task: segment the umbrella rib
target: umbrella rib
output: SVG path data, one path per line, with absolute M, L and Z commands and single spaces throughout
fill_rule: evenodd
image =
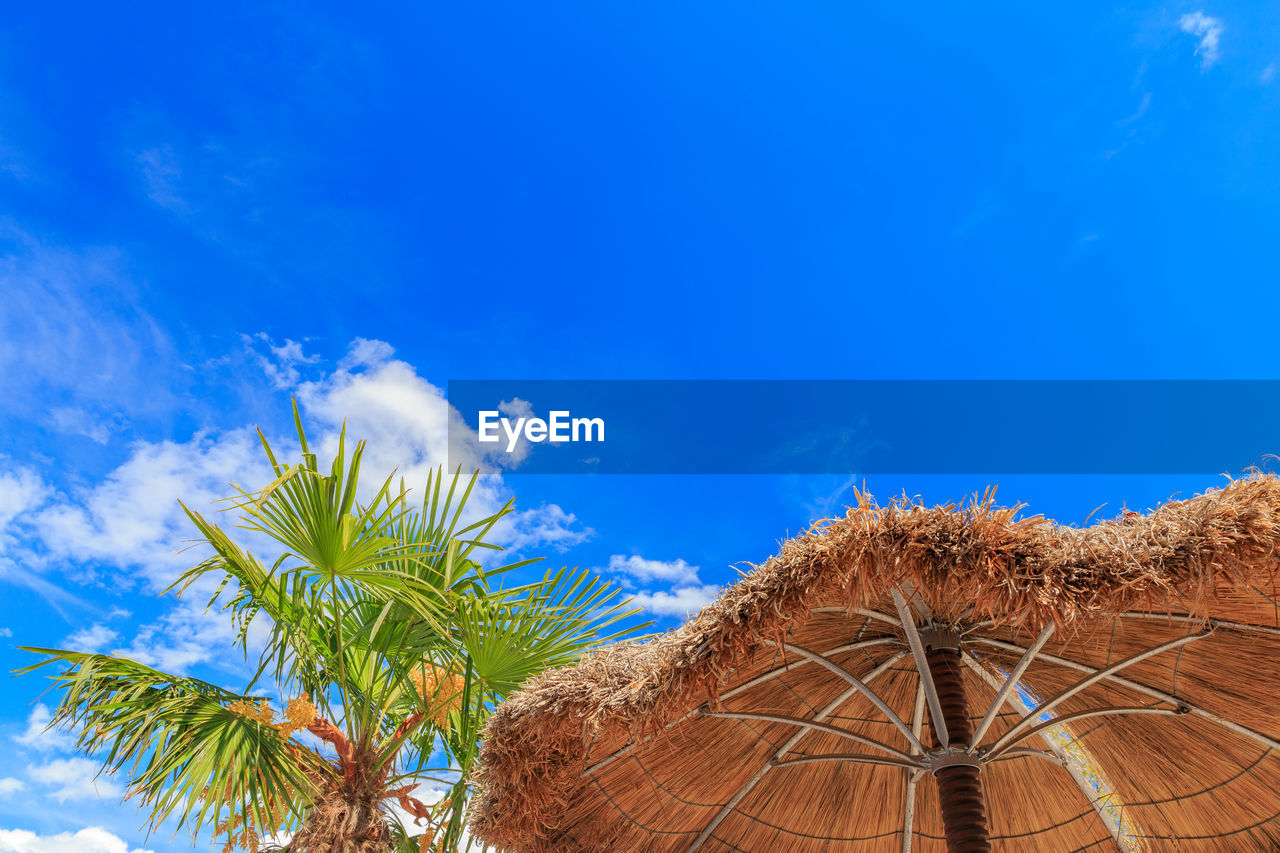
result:
M 746 720 L 753 720 L 791 725 L 843 737 L 883 751 L 913 767 L 917 767 L 921 765 L 909 755 L 873 739 L 865 737 L 826 723 L 781 715 L 764 714 L 745 712 L 716 712 L 704 711 L 702 716 Z
M 906 724 L 879 695 L 872 690 L 862 681 L 843 668 L 819 654 L 784 642 L 783 647 L 787 650 L 807 658 L 831 671 L 848 682 L 883 713 L 893 725 L 903 733 L 911 745 L 919 748 L 922 752 L 926 751 L 922 743 Z M 769 645 L 776 645 L 775 641 L 764 641 Z
M 875 610 L 854 608 L 854 609 L 843 607 L 819 607 L 810 609 L 810 613 L 816 614 L 825 613 L 838 613 L 860 615 L 867 618 L 885 622 L 896 627 L 900 625 L 899 621 L 890 615 Z
M 999 749 L 993 748 L 982 756 L 985 761 L 992 761 L 1015 750 L 1013 745 L 1032 736 L 1070 721 L 1102 716 L 1150 714 L 1176 716 L 1186 714 L 1181 708 L 1162 708 L 1151 706 L 1136 706 L 1122 707 L 1116 706 L 1082 711 L 1055 717 L 1031 728 Z
M 1042 631 L 1034 643 L 1022 656 L 1017 664 L 1007 677 L 973 735 L 967 751 L 973 753 L 995 719 L 1009 694 L 1015 689 L 1022 676 L 1055 631 L 1055 623 L 1051 620 Z
M 770 766 L 774 768 L 825 762 L 838 761 L 845 763 L 858 763 L 893 766 L 915 771 L 920 769 L 918 765 L 912 762 L 904 761 L 886 756 L 846 753 L 835 753 L 837 754 L 807 755 L 789 759 L 773 761 Z
M 1273 749 L 1280 750 L 1280 741 L 1261 733 L 1224 718 L 1187 700 L 1138 682 L 1114 674 L 1106 676 L 1106 680 L 1140 693 L 1187 708 L 1191 713 L 1216 723 L 1227 729 Z M 1097 673 L 1096 668 L 1067 659 L 1042 653 L 1040 660 L 1087 673 Z M 1011 651 L 1025 651 L 1025 649 L 1015 644 L 990 638 L 977 637 L 974 641 Z
M 721 701 L 731 698 L 748 689 L 793 669 L 808 665 L 813 662 L 807 658 L 802 660 L 788 663 L 760 675 L 718 696 L 716 701 Z M 639 740 L 630 742 L 583 771 L 584 777 L 592 774 L 656 737 L 656 733 L 645 736 Z M 876 637 L 841 646 L 829 650 L 823 653 L 829 655 L 880 645 L 899 642 L 898 637 Z M 663 730 L 667 730 L 703 712 L 709 706 L 705 703 L 666 725 Z
M 1160 622 L 1165 621 L 1198 625 L 1206 624 L 1215 628 L 1224 628 L 1233 630 L 1258 632 L 1276 636 L 1280 636 L 1280 629 L 1247 623 L 1243 623 L 1209 618 L 1200 618 L 1179 614 L 1162 614 L 1133 611 L 1114 614 L 1121 618 Z
M 902 853 L 911 853 L 913 841 L 914 815 L 915 811 L 915 795 L 919 774 L 915 772 L 908 772 L 904 800 Z M 922 731 L 925 700 L 923 682 L 918 679 L 912 726 L 912 730 L 918 739 Z M 912 752 L 917 752 L 914 746 Z
M 1097 792 L 1070 761 L 1063 748 L 1046 735 L 1041 734 L 1041 739 L 1057 757 L 1059 762 L 1067 771 L 1082 794 L 1108 830 L 1118 850 L 1122 853 L 1130 853 L 1132 846 L 1122 832 L 1122 820 L 1109 818 L 1106 812 L 1107 806 L 1100 799 Z M 985 668 L 969 650 L 963 650 L 962 661 L 994 690 L 999 683 L 993 674 Z M 1006 695 L 1005 702 L 1013 711 L 1026 713 L 1026 706 L 1018 696 Z M 1050 657 L 1042 655 L 1042 660 Z
M 687 849 L 686 853 L 694 853 L 711 835 L 719 825 L 770 769 L 808 733 L 809 729 L 801 729 L 776 750 L 773 757 L 758 769 L 753 775 L 713 817 Z M 815 717 L 815 721 L 822 722 L 860 690 L 857 684 L 850 687 L 825 706 L 819 714 Z M 865 691 L 866 685 L 885 672 L 908 654 L 900 652 L 873 669 L 860 684 Z
M 1160 654 L 1202 638 L 1208 634 L 1203 633 L 1189 635 L 1160 645 L 1146 651 L 1133 655 L 1106 668 L 1094 670 L 1055 697 L 1032 708 L 1010 729 L 993 744 L 988 752 L 995 753 L 1016 740 L 1015 736 L 1062 702 L 1067 700 L 1096 683 L 1112 677 L 1116 672 Z M 1030 650 L 1024 650 L 1024 658 Z M 981 642 L 985 638 L 977 638 Z
M 812 659 L 806 658 L 799 661 L 785 664 L 750 680 L 730 690 L 719 695 L 721 701 L 731 698 L 748 689 L 773 678 L 781 674 L 813 663 Z M 867 639 L 830 649 L 820 654 L 827 656 L 874 646 L 901 642 L 896 636 L 885 636 Z
M 924 647 L 906 601 L 897 589 L 892 589 L 891 594 L 914 658 L 921 683 L 924 687 L 934 731 L 938 741 L 944 749 L 949 747 L 949 731 L 925 653 Z M 912 739 L 919 745 L 919 739 L 912 734 Z
M 1036 757 L 1048 760 L 1059 766 L 1063 766 L 1064 762 L 1061 757 L 1050 751 L 1024 747 L 1012 747 L 1003 751 L 1000 756 L 984 760 L 984 764 L 999 760 L 1007 760 L 1022 757 Z

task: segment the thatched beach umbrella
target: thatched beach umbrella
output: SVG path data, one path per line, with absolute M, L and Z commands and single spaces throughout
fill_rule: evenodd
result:
M 853 850 L 930 851 L 1279 850 L 1280 835 L 1280 481 L 1258 475 L 1194 498 L 1076 530 L 980 501 L 963 508 L 862 502 L 845 516 L 793 539 L 683 627 L 648 643 L 611 646 L 570 669 L 548 673 L 503 705 L 489 725 L 471 820 L 475 834 L 507 850 L 804 853 Z

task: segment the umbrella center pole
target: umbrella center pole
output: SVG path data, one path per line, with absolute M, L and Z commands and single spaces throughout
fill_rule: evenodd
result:
M 947 731 L 944 739 L 934 726 L 935 755 L 942 759 L 933 770 L 937 785 L 948 853 L 988 853 L 991 849 L 979 763 L 965 759 L 955 747 L 968 745 L 973 735 L 972 725 L 968 715 L 958 637 L 955 644 L 935 641 L 926 645 L 924 655 Z M 958 760 L 948 761 L 953 756 Z

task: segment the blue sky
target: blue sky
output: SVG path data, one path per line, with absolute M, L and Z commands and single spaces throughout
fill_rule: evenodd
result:
M 0 28 L 0 518 L 0 662 L 8 670 L 27 662 L 13 644 L 89 646 L 126 653 L 232 685 L 244 672 L 219 651 L 228 635 L 220 620 L 156 594 L 185 563 L 176 498 L 205 503 L 263 474 L 250 427 L 287 440 L 289 396 L 297 396 L 316 431 L 330 436 L 343 417 L 372 443 L 375 463 L 418 477 L 442 459 L 446 381 L 467 378 L 1275 378 L 1276 237 L 1280 211 L 1280 12 L 1265 4 L 1041 4 L 995 8 L 714 3 L 421 5 L 257 3 L 188 10 L 161 3 L 25 5 L 7 10 Z M 521 513 L 502 534 L 516 552 L 599 569 L 627 584 L 666 626 L 810 522 L 850 500 L 850 477 L 504 476 L 482 499 L 517 497 Z M 91 786 L 63 740 L 39 736 L 38 678 L 0 681 L 0 852 L 185 850 L 184 839 L 146 838 L 110 779 Z M 1006 477 L 978 474 L 865 478 L 872 492 L 951 501 L 998 481 L 1002 498 L 1070 522 L 1197 492 L 1220 481 L 1206 477 Z

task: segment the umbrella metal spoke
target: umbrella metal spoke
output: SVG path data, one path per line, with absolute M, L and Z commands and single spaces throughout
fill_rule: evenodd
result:
M 772 758 L 757 770 L 754 774 L 711 819 L 687 849 L 686 853 L 694 853 L 711 835 L 719 825 L 736 807 L 772 767 L 809 733 L 809 729 L 801 729 L 776 750 Z M 900 652 L 873 669 L 858 685 L 852 685 L 829 703 L 813 718 L 817 722 L 822 722 L 857 693 L 867 689 L 866 686 L 907 656 L 907 652 Z
M 1131 707 L 1107 707 L 1083 711 L 1055 717 L 1029 729 L 1002 747 L 997 744 L 989 751 L 983 753 L 984 761 L 993 761 L 1012 751 L 1015 744 L 1041 732 L 1075 720 L 1104 716 L 1152 714 L 1177 716 L 1190 712 L 1181 706 L 1174 708 L 1162 708 L 1151 706 L 1133 706 Z M 1035 713 L 1034 708 L 1031 713 Z
M 826 733 L 849 739 L 862 744 L 881 750 L 913 767 L 921 766 L 920 762 L 915 760 L 909 755 L 871 738 L 865 737 L 826 723 L 781 715 L 740 712 L 716 712 L 704 711 L 702 716 L 744 720 L 753 720 L 797 726 L 814 731 Z
M 1131 611 L 1115 614 L 1118 618 L 1157 622 L 1171 622 L 1198 625 L 1209 625 L 1215 629 L 1222 628 L 1240 631 L 1248 631 L 1280 636 L 1280 628 L 1209 618 L 1201 618 L 1180 614 L 1147 613 Z
M 1023 757 L 1036 757 L 1044 759 L 1061 766 L 1065 763 L 1061 757 L 1051 751 L 1022 747 L 1012 747 L 1003 751 L 999 757 L 984 758 L 984 764 L 1002 760 L 1008 760 Z
M 1115 674 L 1107 675 L 1105 680 L 1112 683 L 1161 700 L 1185 707 L 1192 713 L 1270 748 L 1280 750 L 1280 740 L 1271 737 L 1222 717 L 1189 701 L 1169 693 Z M 1038 656 L 1042 661 L 1088 673 L 1098 673 L 1098 668 L 1050 654 L 1043 653 Z M 1016 644 L 985 637 L 975 637 L 973 641 L 1014 652 L 1025 652 L 1026 649 Z
M 1016 735 L 1061 703 L 1093 685 L 1109 678 L 1119 671 L 1170 650 L 1187 644 L 1208 635 L 1206 632 L 1186 636 L 1131 656 L 1108 667 L 1095 670 L 1051 699 L 1043 702 L 1029 710 L 1015 725 L 992 745 L 991 752 L 997 752 L 1004 746 L 1014 741 Z M 1024 650 L 1024 659 L 1031 650 Z
M 924 690 L 935 732 L 940 744 L 945 748 L 949 746 L 949 731 L 919 633 L 906 602 L 900 592 L 894 588 L 891 593 L 900 618 L 902 627 L 909 643 Z M 912 737 L 919 744 L 918 738 Z
M 920 769 L 919 764 L 890 757 L 862 754 L 838 753 L 808 756 L 800 756 L 790 759 L 776 760 L 769 763 L 772 768 L 782 768 L 790 766 L 837 761 L 844 763 L 860 763 L 901 767 L 915 772 Z
M 807 658 L 831 671 L 851 684 L 853 688 L 859 692 L 881 711 L 895 727 L 906 736 L 910 744 L 925 751 L 923 744 L 912 732 L 910 728 L 889 706 L 885 701 L 862 681 L 837 664 L 818 654 L 798 646 L 784 642 L 783 646 L 786 650 Z M 776 645 L 775 641 L 765 641 L 767 645 Z
M 960 632 L 961 637 L 966 636 L 973 632 L 991 627 L 998 623 L 994 620 L 989 619 L 968 625 Z
M 720 694 L 719 699 L 722 701 L 733 697 L 748 689 L 786 672 L 815 663 L 811 658 L 804 658 L 783 665 L 760 675 L 730 690 Z M 867 639 L 833 648 L 820 653 L 824 658 L 832 655 L 882 645 L 900 643 L 900 638 L 893 636 L 886 636 Z
M 900 624 L 898 620 L 890 615 L 876 610 L 859 608 L 851 609 L 844 607 L 820 607 L 811 609 L 810 613 L 818 614 L 825 613 L 837 613 L 859 615 L 869 619 L 874 619 L 898 627 Z
M 968 748 L 971 753 L 975 750 L 990 726 L 994 721 L 1004 701 L 1016 687 L 1023 674 L 1054 632 L 1056 625 L 1051 620 L 1042 631 L 1033 645 L 1027 650 L 1014 668 L 1009 674 L 980 723 L 975 730 Z
M 916 772 L 908 772 L 904 801 L 903 840 L 902 849 L 903 853 L 910 853 L 913 841 L 912 837 L 915 811 L 915 796 L 917 784 L 920 774 Z M 912 725 L 912 730 L 918 740 L 922 732 L 925 700 L 923 682 L 918 680 Z M 912 746 L 912 753 L 918 751 Z

